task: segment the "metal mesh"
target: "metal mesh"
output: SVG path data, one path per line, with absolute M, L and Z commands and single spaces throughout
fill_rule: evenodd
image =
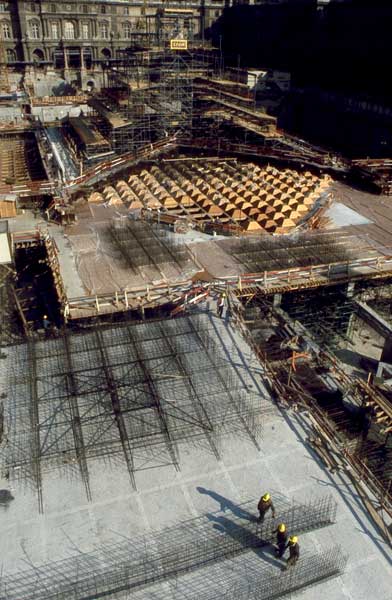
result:
M 248 436 L 258 446 L 263 418 L 271 409 L 271 403 L 260 395 L 249 393 L 222 349 L 222 341 L 211 331 L 207 331 L 209 320 L 189 318 L 94 329 L 85 334 L 71 335 L 65 331 L 59 338 L 43 341 L 31 341 L 15 350 L 14 370 L 6 375 L 7 403 L 4 409 L 4 420 L 7 433 L 7 444 L 2 457 L 2 469 L 10 475 L 31 478 L 38 489 L 40 511 L 42 511 L 42 472 L 52 469 L 68 467 L 80 472 L 90 500 L 88 459 L 123 453 L 132 485 L 136 487 L 134 473 L 139 469 L 134 451 L 144 450 L 157 457 L 159 464 L 172 464 L 179 469 L 177 443 L 200 438 L 206 440 L 212 453 L 219 459 L 219 437 L 226 433 Z
M 252 512 L 257 504 L 257 499 L 237 506 L 231 505 L 233 513 L 229 517 L 221 513 L 198 518 L 147 536 L 137 537 L 128 543 L 114 544 L 100 548 L 99 552 L 79 555 L 74 558 L 47 564 L 42 567 L 25 571 L 3 578 L 1 585 L 1 600 L 68 600 L 72 598 L 76 600 L 109 596 L 118 591 L 124 591 L 152 584 L 158 581 L 165 580 L 262 546 L 275 539 L 276 521 L 267 518 L 261 528 Z M 290 531 L 301 533 L 331 524 L 336 516 L 336 504 L 330 496 L 304 504 L 290 504 L 286 499 L 278 497 L 275 502 L 280 519 L 285 521 Z M 306 567 L 303 579 L 315 577 L 316 567 Z M 272 579 L 269 586 L 279 584 Z

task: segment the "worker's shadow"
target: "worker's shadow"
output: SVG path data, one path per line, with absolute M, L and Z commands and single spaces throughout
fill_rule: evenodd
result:
M 220 504 L 220 511 L 225 512 L 228 510 L 232 512 L 235 516 L 252 521 L 256 522 L 258 520 L 256 515 L 249 512 L 240 506 L 235 504 L 230 500 L 215 492 L 199 486 L 196 488 L 199 493 L 208 495 Z
M 264 540 L 257 534 L 246 528 L 241 526 L 227 518 L 222 516 L 216 516 L 211 514 L 207 514 L 207 518 L 214 523 L 214 529 L 229 536 L 243 546 L 244 550 L 251 550 L 265 561 L 276 567 L 282 568 L 282 562 L 275 557 L 275 550 L 268 540 Z

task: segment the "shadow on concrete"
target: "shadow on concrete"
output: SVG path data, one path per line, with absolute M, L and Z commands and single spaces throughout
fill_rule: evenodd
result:
M 207 518 L 214 523 L 213 527 L 219 531 L 228 535 L 243 545 L 244 551 L 252 551 L 265 561 L 274 566 L 282 567 L 282 562 L 274 557 L 274 550 L 271 544 L 256 534 L 224 517 L 207 514 Z
M 209 495 L 213 499 L 220 504 L 220 511 L 225 512 L 228 510 L 232 512 L 236 516 L 240 518 L 246 519 L 252 522 L 257 522 L 257 516 L 243 509 L 241 506 L 234 503 L 230 500 L 219 494 L 218 493 L 199 486 L 196 488 L 199 493 Z

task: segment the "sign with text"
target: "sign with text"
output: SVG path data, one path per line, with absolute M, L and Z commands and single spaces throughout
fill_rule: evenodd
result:
M 183 39 L 171 39 L 170 42 L 170 49 L 173 50 L 187 50 L 188 48 L 188 41 Z

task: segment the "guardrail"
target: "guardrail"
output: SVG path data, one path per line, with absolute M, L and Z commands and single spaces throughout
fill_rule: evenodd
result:
M 148 145 L 139 150 L 130 152 L 116 157 L 111 160 L 103 162 L 99 164 L 84 174 L 76 178 L 64 187 L 71 192 L 79 186 L 87 184 L 92 179 L 108 174 L 114 169 L 121 167 L 125 167 L 128 163 L 134 162 L 144 158 L 148 158 L 156 152 L 169 147 L 176 142 L 175 136 Z

